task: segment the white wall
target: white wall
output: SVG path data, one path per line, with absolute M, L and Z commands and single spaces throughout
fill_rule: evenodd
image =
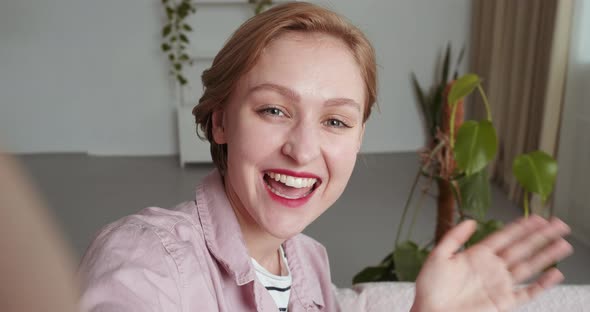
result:
M 0 144 L 9 151 L 17 153 L 46 152 L 85 152 L 110 155 L 135 155 L 176 154 L 178 149 L 174 112 L 175 102 L 174 89 L 167 75 L 167 65 L 159 49 L 161 27 L 163 19 L 159 0 L 93 1 L 65 0 L 0 1 Z M 363 147 L 364 152 L 385 152 L 414 150 L 422 146 L 423 138 L 421 124 L 409 81 L 409 75 L 413 70 L 424 84 L 431 82 L 436 55 L 449 39 L 455 47 L 469 44 L 469 0 L 404 0 L 390 1 L 316 0 L 346 16 L 367 33 L 377 50 L 380 72 L 380 94 L 378 100 L 382 112 L 371 117 Z M 217 11 L 196 17 L 197 32 L 192 40 L 209 46 L 199 45 L 199 50 L 215 51 L 235 27 L 249 15 L 249 9 L 224 6 L 230 18 L 225 18 Z M 196 14 L 204 14 L 206 7 Z M 199 77 L 196 69 L 192 77 Z

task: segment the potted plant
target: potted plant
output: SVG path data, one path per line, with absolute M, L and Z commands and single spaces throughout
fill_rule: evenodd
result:
M 465 219 L 475 219 L 478 225 L 476 232 L 467 243 L 465 247 L 471 246 L 503 226 L 500 221 L 486 218 L 487 211 L 491 205 L 491 198 L 487 167 L 496 154 L 498 143 L 488 101 L 481 84 L 481 80 L 476 74 L 467 74 L 459 77 L 456 71 L 453 78 L 449 81 L 450 44 L 444 57 L 441 81 L 427 93 L 420 87 L 414 75 L 412 80 L 418 101 L 422 109 L 426 126 L 430 137 L 427 146 L 421 153 L 421 162 L 406 202 L 398 229 L 393 250 L 376 266 L 367 267 L 352 278 L 354 283 L 384 281 L 414 281 L 430 251 L 451 227 Z M 519 155 L 513 162 L 513 173 L 525 191 L 523 216 L 529 216 L 529 195 L 536 194 L 545 202 L 552 191 L 557 172 L 557 163 L 552 157 L 541 151 L 535 151 L 527 154 Z M 406 235 L 402 239 L 402 231 L 420 179 L 426 179 L 426 186 L 420 193 L 421 198 L 427 195 L 434 181 L 438 187 L 437 206 L 437 222 L 434 239 L 429 243 L 422 246 L 411 240 L 413 224 L 422 199 L 414 208 L 414 216 Z M 464 120 L 464 98 L 477 89 L 482 98 L 487 114 L 486 120 Z

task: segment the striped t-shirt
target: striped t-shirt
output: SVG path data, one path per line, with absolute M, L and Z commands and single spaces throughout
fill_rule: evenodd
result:
M 251 258 L 258 278 L 262 284 L 269 292 L 274 301 L 277 305 L 279 311 L 287 311 L 291 287 L 292 283 L 292 279 L 287 260 L 284 253 L 282 246 L 279 248 L 282 261 L 282 272 L 286 271 L 286 275 L 275 275 L 271 273 L 263 267 L 253 258 Z

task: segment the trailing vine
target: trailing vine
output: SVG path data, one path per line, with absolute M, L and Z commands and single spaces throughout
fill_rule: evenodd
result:
M 187 21 L 187 18 L 196 13 L 197 9 L 195 4 L 190 0 L 161 0 L 167 19 L 162 29 L 162 35 L 163 41 L 161 45 L 161 50 L 166 54 L 171 67 L 170 73 L 178 82 L 181 86 L 185 86 L 189 82 L 182 71 L 188 66 L 193 65 L 194 59 L 189 53 L 187 49 L 190 44 L 189 34 L 193 29 Z M 253 6 L 253 10 L 255 15 L 259 14 L 273 4 L 273 0 L 247 0 Z
M 174 76 L 181 86 L 187 85 L 188 81 L 183 73 L 183 69 L 188 65 L 193 65 L 193 60 L 188 53 L 187 48 L 190 44 L 190 42 L 188 34 L 192 31 L 192 27 L 185 21 L 188 17 L 196 12 L 196 6 L 189 0 L 161 0 L 166 13 L 167 21 L 162 29 L 162 34 L 163 42 L 161 46 L 162 51 L 167 54 L 171 66 L 170 75 Z

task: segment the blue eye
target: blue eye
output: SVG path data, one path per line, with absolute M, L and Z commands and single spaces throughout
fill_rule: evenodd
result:
M 259 111 L 260 113 L 278 117 L 283 117 L 287 115 L 280 109 L 275 107 L 267 107 L 265 108 L 264 108 Z
M 335 128 L 351 128 L 351 127 L 347 125 L 347 124 L 340 120 L 332 118 L 326 121 L 327 126 Z

